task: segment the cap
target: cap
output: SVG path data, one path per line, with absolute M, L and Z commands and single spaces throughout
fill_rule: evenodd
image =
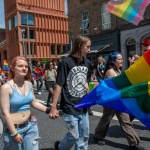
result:
M 150 44 L 150 39 L 146 38 L 145 38 L 142 43 L 143 44 L 146 46 L 149 46 Z

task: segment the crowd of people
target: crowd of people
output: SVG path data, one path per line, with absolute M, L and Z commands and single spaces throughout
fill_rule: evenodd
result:
M 85 36 L 79 35 L 74 39 L 73 48 L 71 54 L 63 59 L 57 64 L 51 61 L 48 64 L 44 65 L 38 62 L 33 75 L 28 62 L 24 57 L 18 56 L 14 58 L 10 67 L 9 76 L 5 84 L 1 88 L 0 103 L 4 120 L 4 150 L 38 150 L 39 148 L 38 141 L 39 135 L 36 116 L 31 114 L 30 106 L 49 115 L 50 119 L 55 119 L 60 116 L 57 108 L 57 104 L 60 97 L 60 108 L 63 112 L 63 116 L 67 127 L 67 132 L 62 140 L 54 142 L 54 150 L 70 150 L 74 145 L 76 150 L 88 150 L 89 130 L 89 108 L 84 108 L 78 109 L 73 107 L 81 101 L 82 97 L 89 93 L 89 82 L 92 80 L 96 80 L 100 83 L 103 79 L 110 78 L 120 75 L 123 62 L 122 56 L 119 52 L 114 52 L 109 55 L 107 62 L 101 55 L 97 59 L 97 63 L 92 64 L 85 56 L 90 52 L 91 40 Z M 121 127 L 126 135 L 130 150 L 146 150 L 144 147 L 140 146 L 140 140 L 138 136 L 135 132 L 129 114 L 120 112 L 103 106 L 103 115 L 97 126 L 93 137 L 96 143 L 100 145 L 105 145 L 105 139 L 111 121 L 114 115 L 116 115 Z M 38 102 L 34 95 L 33 86 L 33 76 L 37 84 L 37 93 L 41 95 L 43 83 L 45 81 L 45 86 L 48 92 L 47 102 L 46 106 Z M 150 49 L 150 43 L 147 45 L 142 44 L 142 53 Z M 140 57 L 137 55 L 129 59 L 130 65 L 131 65 Z

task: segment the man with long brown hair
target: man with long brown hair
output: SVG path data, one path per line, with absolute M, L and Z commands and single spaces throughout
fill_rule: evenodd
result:
M 86 150 L 88 149 L 89 129 L 89 123 L 88 112 L 86 108 L 78 109 L 73 107 L 78 103 L 79 103 L 81 99 L 88 91 L 88 82 L 90 81 L 91 75 L 91 71 L 92 67 L 91 62 L 87 59 L 85 57 L 88 53 L 90 50 L 91 42 L 89 38 L 85 36 L 79 35 L 74 40 L 73 50 L 69 56 L 65 58 L 59 63 L 58 68 L 56 84 L 56 88 L 54 92 L 53 101 L 51 109 L 49 116 L 53 119 L 57 118 L 59 115 L 59 113 L 56 106 L 57 104 L 58 98 L 61 92 L 60 108 L 62 109 L 63 113 L 64 119 L 68 128 L 68 131 L 64 138 L 59 142 L 60 141 L 55 142 L 54 146 L 55 150 L 70 150 L 75 144 L 75 149 L 77 150 L 81 149 Z

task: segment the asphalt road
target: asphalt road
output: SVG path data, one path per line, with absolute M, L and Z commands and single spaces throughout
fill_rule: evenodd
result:
M 92 109 L 94 111 L 94 115 L 89 117 L 90 121 L 90 131 L 89 146 L 89 150 L 127 150 L 128 148 L 128 144 L 124 134 L 121 129 L 116 118 L 113 119 L 111 123 L 110 127 L 108 131 L 108 134 L 106 138 L 106 145 L 102 146 L 100 146 L 94 143 L 93 138 L 94 130 L 97 124 L 100 119 L 102 108 L 101 106 L 96 106 L 92 107 Z M 52 120 L 47 117 L 49 116 L 45 114 L 32 109 L 32 112 L 35 113 L 38 119 L 38 123 L 41 140 L 40 138 L 39 142 L 40 146 L 40 150 L 53 150 L 53 145 L 56 140 L 61 140 L 66 132 L 65 124 L 62 116 L 55 120 Z M 150 150 L 150 132 L 138 121 L 133 121 L 133 124 L 137 133 L 140 137 L 141 141 L 141 145 L 148 149 L 149 150 Z M 47 98 L 47 94 L 49 94 L 45 91 L 41 93 L 43 94 L 41 95 L 39 95 L 35 94 L 37 98 L 42 100 L 41 102 L 44 104 Z M 2 140 L 0 140 L 0 150 L 1 150 L 3 145 Z

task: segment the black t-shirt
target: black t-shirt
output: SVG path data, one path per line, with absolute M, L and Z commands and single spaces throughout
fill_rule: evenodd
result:
M 59 63 L 57 71 L 58 74 L 57 75 L 56 83 L 61 86 L 62 86 L 62 91 L 61 96 L 60 107 L 64 113 L 75 115 L 80 114 L 84 114 L 82 113 L 87 112 L 87 109 L 78 109 L 74 108 L 74 105 L 79 103 L 82 97 L 87 94 L 85 87 L 86 82 L 89 82 L 91 77 L 92 70 L 92 66 L 90 61 L 88 59 L 84 58 L 82 62 L 80 64 L 76 63 L 78 62 L 77 58 L 70 56 L 65 58 Z

